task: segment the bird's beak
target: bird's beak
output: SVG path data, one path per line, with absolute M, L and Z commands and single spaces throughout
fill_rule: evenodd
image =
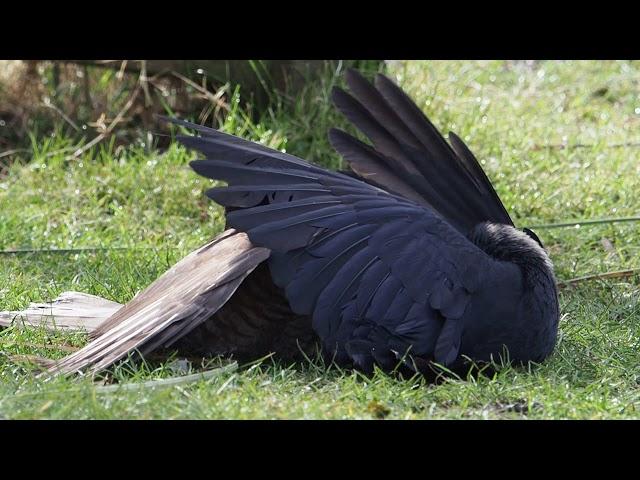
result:
M 544 249 L 544 246 L 538 236 L 531 230 L 527 228 L 524 228 L 523 231 L 526 234 L 531 238 L 537 242 L 540 246 L 540 247 Z

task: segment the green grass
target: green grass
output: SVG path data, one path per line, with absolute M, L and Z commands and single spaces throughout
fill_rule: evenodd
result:
M 638 418 L 640 414 L 640 295 L 637 277 L 585 283 L 561 293 L 562 316 L 558 346 L 546 363 L 531 369 L 505 367 L 493 376 L 454 380 L 431 386 L 419 379 L 401 380 L 378 373 L 371 379 L 314 363 L 293 367 L 268 360 L 207 381 L 164 389 L 100 394 L 89 379 L 70 378 L 44 382 L 35 378 L 31 369 L 8 355 L 33 354 L 58 358 L 66 353 L 59 346 L 81 346 L 86 340 L 82 334 L 55 334 L 11 328 L 0 333 L 0 417 L 11 418 Z M 640 193 L 640 62 L 418 62 L 394 63 L 389 69 L 442 131 L 455 130 L 476 153 L 519 227 L 568 220 L 639 215 Z M 59 136 L 34 139 L 33 156 L 11 166 L 0 180 L 0 248 L 145 247 L 138 249 L 66 253 L 38 253 L 0 256 L 0 310 L 23 308 L 31 301 L 46 300 L 66 290 L 78 290 L 125 302 L 183 256 L 222 229 L 221 210 L 202 195 L 209 183 L 193 174 L 186 164 L 192 155 L 175 145 L 162 154 L 144 145 L 121 150 L 102 145 L 79 160 L 66 161 L 60 150 L 69 147 L 69 140 Z M 310 86 L 294 103 L 285 99 L 254 122 L 238 106 L 227 118 L 224 129 L 337 169 L 340 159 L 330 150 L 325 133 L 330 126 L 346 123 L 328 107 L 329 86 L 342 80 L 328 73 L 319 84 Z M 537 231 L 551 254 L 559 281 L 594 273 L 640 267 L 639 224 L 634 222 Z M 128 361 L 108 374 L 119 381 L 136 382 L 173 375 L 169 362 L 136 365 Z

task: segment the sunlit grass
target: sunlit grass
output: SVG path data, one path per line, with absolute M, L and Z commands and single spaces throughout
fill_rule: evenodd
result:
M 636 277 L 586 283 L 561 293 L 562 317 L 557 351 L 542 365 L 531 370 L 506 367 L 490 377 L 451 380 L 432 386 L 419 379 L 399 379 L 378 373 L 370 380 L 357 373 L 323 367 L 319 362 L 292 367 L 269 360 L 207 381 L 165 389 L 98 394 L 88 379 L 68 378 L 45 382 L 36 378 L 32 369 L 10 356 L 31 354 L 57 358 L 67 352 L 56 347 L 77 347 L 87 340 L 82 334 L 55 334 L 11 328 L 0 333 L 0 417 L 17 418 L 638 418 L 640 406 L 640 293 Z M 478 156 L 519 227 L 567 220 L 639 215 L 640 182 L 640 62 L 420 62 L 394 63 L 389 69 L 442 131 L 456 131 Z M 192 173 L 187 164 L 193 155 L 176 145 L 163 152 L 139 146 L 117 150 L 105 143 L 77 160 L 65 160 L 70 141 L 59 135 L 52 138 L 34 138 L 33 155 L 13 165 L 0 180 L 0 250 L 87 247 L 136 247 L 131 249 L 0 255 L 0 310 L 23 308 L 31 301 L 47 300 L 66 290 L 80 290 L 125 303 L 173 263 L 223 229 L 222 211 L 202 195 L 210 183 Z M 293 101 L 285 99 L 255 120 L 236 103 L 223 128 L 228 131 L 334 168 L 342 166 L 325 138 L 328 127 L 347 123 L 329 107 L 329 89 L 342 79 L 329 73 Z M 559 280 L 608 271 L 640 267 L 639 223 L 621 223 L 537 231 L 553 259 Z M 168 363 L 124 364 L 109 374 L 120 381 L 135 382 L 173 375 Z

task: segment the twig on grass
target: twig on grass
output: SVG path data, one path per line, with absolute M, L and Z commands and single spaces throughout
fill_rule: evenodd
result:
M 7 150 L 3 152 L 0 152 L 0 158 L 1 158 L 12 155 L 18 153 L 25 153 L 31 151 L 27 149 L 10 149 L 12 150 Z
M 141 68 L 139 78 L 140 85 L 141 85 L 144 92 L 145 98 L 145 106 L 147 107 L 151 105 L 152 101 L 149 90 L 148 85 L 147 68 L 147 64 L 146 60 L 141 60 Z
M 204 97 L 211 101 L 212 103 L 216 104 L 217 108 L 221 108 L 225 110 L 230 110 L 230 106 L 225 102 L 222 99 L 223 94 L 228 90 L 228 84 L 226 84 L 222 87 L 214 94 L 178 72 L 172 71 L 171 74 L 189 85 L 204 95 Z
M 59 108 L 55 105 L 47 98 L 42 102 L 43 106 L 52 110 L 60 115 L 63 119 L 67 123 L 76 131 L 80 131 L 80 129 L 75 122 Z
M 558 287 L 562 289 L 581 283 L 589 281 L 596 280 L 618 278 L 626 278 L 634 276 L 640 273 L 640 268 L 635 268 L 637 269 L 632 269 L 616 271 L 607 272 L 599 274 L 594 274 L 576 278 L 572 279 L 562 282 L 558 282 Z
M 0 255 L 38 254 L 59 254 L 78 253 L 103 251 L 120 250 L 145 250 L 160 249 L 160 247 L 144 246 L 134 246 L 130 247 L 124 246 L 116 246 L 112 247 L 87 247 L 51 249 L 18 249 L 0 250 Z M 173 246 L 163 246 L 162 249 L 169 248 L 178 248 Z
M 530 149 L 533 151 L 537 151 L 546 149 L 549 150 L 579 149 L 586 148 L 594 148 L 598 146 L 597 144 L 549 144 L 545 145 L 535 145 Z M 608 144 L 604 145 L 604 148 L 635 148 L 640 147 L 640 142 L 626 142 L 622 143 L 618 143 Z
M 533 225 L 527 227 L 533 229 L 544 229 L 568 227 L 572 227 L 586 225 L 604 224 L 613 223 L 633 222 L 640 221 L 640 216 L 633 216 L 631 217 L 625 217 L 596 219 L 578 220 L 568 222 L 564 222 L 548 224 Z
M 28 354 L 15 354 L 13 355 L 8 355 L 7 358 L 11 361 L 18 364 L 28 364 L 30 368 L 34 370 L 39 371 L 45 370 L 51 367 L 55 364 L 55 360 L 36 355 Z
M 21 341 L 11 340 L 10 343 L 21 347 L 25 347 L 37 349 L 58 350 L 67 352 L 72 353 L 77 351 L 80 347 L 75 347 L 65 344 L 57 345 L 39 344 L 31 342 L 25 342 Z

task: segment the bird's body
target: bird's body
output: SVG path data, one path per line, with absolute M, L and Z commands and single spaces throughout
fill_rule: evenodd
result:
M 551 263 L 535 234 L 517 230 L 475 157 L 457 136 L 450 134 L 451 147 L 407 95 L 385 77 L 379 75 L 374 86 L 352 71 L 346 76 L 353 96 L 339 89 L 334 92 L 335 105 L 374 143 L 371 147 L 336 129 L 329 132 L 332 144 L 351 166 L 355 176 L 325 170 L 301 159 L 214 130 L 176 120 L 171 120 L 201 132 L 201 137 L 179 136 L 179 141 L 205 156 L 191 164 L 196 173 L 228 184 L 208 191 L 208 196 L 227 208 L 227 226 L 245 234 L 252 245 L 245 248 L 270 252 L 266 261 L 263 254 L 253 254 L 251 264 L 244 262 L 233 292 L 211 305 L 208 318 L 198 309 L 198 321 L 182 322 L 159 342 L 143 336 L 136 337 L 139 345 L 176 345 L 186 350 L 256 357 L 275 350 L 290 358 L 319 342 L 326 358 L 370 372 L 375 365 L 389 372 L 399 365 L 422 372 L 435 362 L 451 369 L 461 365 L 465 358 L 484 362 L 505 355 L 518 362 L 541 361 L 551 353 L 555 345 L 559 315 L 556 286 Z M 102 332 L 87 353 L 79 354 L 61 370 L 74 371 L 95 361 Z M 205 299 L 215 286 L 207 286 L 200 298 Z M 122 348 L 108 358 L 122 357 Z M 191 325 L 180 333 L 182 323 Z
M 436 362 L 451 368 L 465 357 L 480 361 L 496 359 L 507 350 L 511 360 L 540 361 L 552 351 L 556 336 L 558 309 L 552 266 L 542 247 L 528 235 L 516 229 L 473 155 L 456 136 L 454 152 L 408 98 L 385 78 L 379 76 L 378 91 L 353 71 L 348 79 L 357 99 L 338 89 L 333 96 L 340 109 L 375 142 L 372 149 L 340 131 L 331 131 L 332 143 L 362 177 L 355 179 L 308 164 L 300 159 L 245 142 L 217 132 L 202 130 L 202 137 L 180 137 L 186 145 L 202 152 L 207 159 L 191 163 L 199 174 L 228 182 L 228 186 L 210 190 L 208 196 L 232 210 L 227 213 L 228 226 L 247 232 L 252 244 L 272 250 L 269 262 L 272 279 L 284 292 L 294 313 L 310 317 L 327 357 L 370 371 L 375 364 L 389 371 L 408 356 L 415 362 Z

